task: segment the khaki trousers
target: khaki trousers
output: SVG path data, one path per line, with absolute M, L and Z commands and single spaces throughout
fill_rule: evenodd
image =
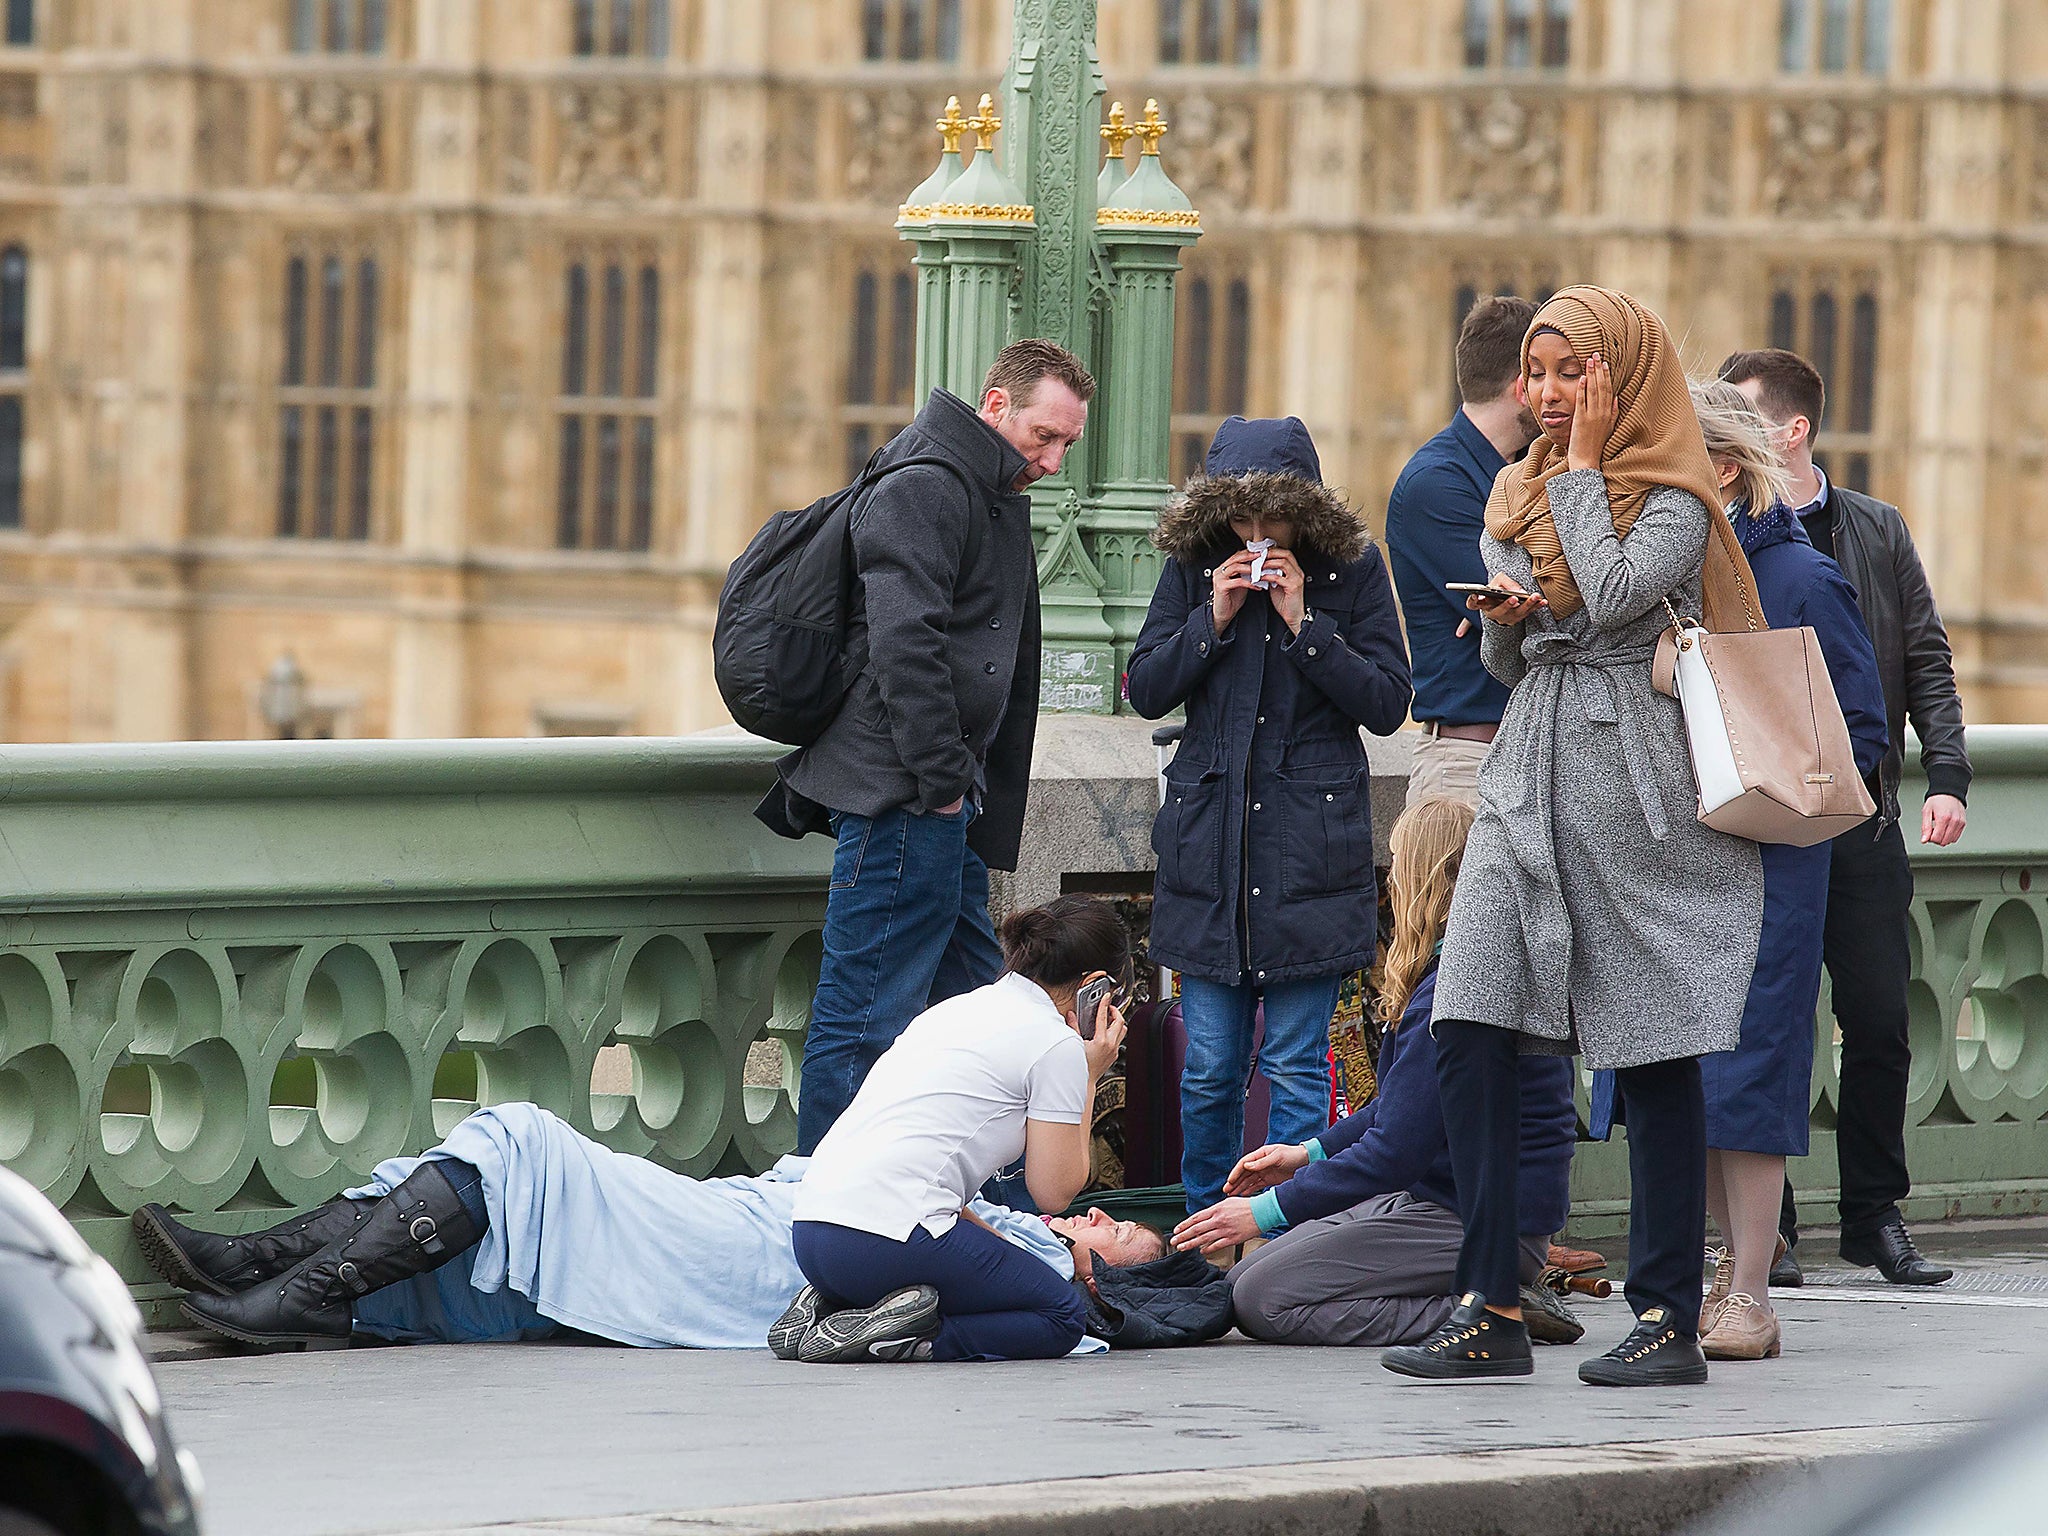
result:
M 1450 798 L 1477 805 L 1479 768 L 1491 743 L 1425 734 L 1419 736 L 1413 754 L 1406 803 L 1411 806 L 1429 798 Z

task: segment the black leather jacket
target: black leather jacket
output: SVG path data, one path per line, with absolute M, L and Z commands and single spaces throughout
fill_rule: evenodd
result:
M 1834 558 L 1856 590 L 1879 665 L 1891 742 L 1880 769 L 1882 825 L 1898 820 L 1904 726 L 1909 717 L 1922 745 L 1921 759 L 1930 792 L 1966 799 L 1972 773 L 1965 745 L 1963 714 L 1954 674 L 1950 645 L 1909 530 L 1896 507 L 1830 482 L 1825 510 L 1831 522 Z

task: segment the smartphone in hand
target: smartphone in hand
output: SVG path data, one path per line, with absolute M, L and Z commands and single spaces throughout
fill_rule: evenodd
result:
M 1113 996 L 1120 990 L 1114 978 L 1103 976 L 1083 984 L 1076 995 L 1076 1010 L 1080 1037 L 1085 1040 L 1093 1039 L 1096 1031 L 1096 1023 L 1102 1001 Z
M 1541 602 L 1540 594 L 1511 591 L 1487 584 L 1452 582 L 1445 584 L 1445 590 L 1476 596 L 1485 604 L 1490 605 L 1536 597 Z

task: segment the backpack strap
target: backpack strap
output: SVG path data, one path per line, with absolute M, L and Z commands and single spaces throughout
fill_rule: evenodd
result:
M 964 471 L 952 460 L 934 455 L 916 455 L 890 464 L 877 466 L 876 461 L 887 448 L 886 442 L 875 450 L 859 478 L 846 493 L 856 499 L 870 495 L 883 479 L 899 470 L 922 466 L 939 467 L 955 476 L 968 496 L 972 511 L 974 491 Z M 966 544 L 963 551 L 962 568 L 972 564 L 979 552 L 985 537 L 981 518 L 970 516 Z M 852 548 L 853 528 L 864 512 L 864 507 L 857 506 L 848 512 L 846 540 L 848 558 L 846 563 L 850 580 L 853 569 Z

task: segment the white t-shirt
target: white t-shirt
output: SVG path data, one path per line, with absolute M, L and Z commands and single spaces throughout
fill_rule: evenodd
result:
M 1081 1124 L 1089 1077 L 1083 1043 L 1037 983 L 1008 973 L 990 985 L 940 1003 L 917 1017 L 872 1068 L 855 1099 L 816 1147 L 794 1205 L 794 1220 L 832 1223 L 902 1241 L 920 1224 L 935 1237 L 944 1235 L 987 1179 L 1024 1153 L 1027 1119 L 1075 1125 Z

